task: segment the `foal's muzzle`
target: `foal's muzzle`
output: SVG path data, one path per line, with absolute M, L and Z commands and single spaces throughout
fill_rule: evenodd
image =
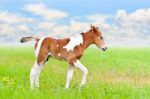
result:
M 100 48 L 102 49 L 102 51 L 106 51 L 107 49 L 106 45 L 105 47 Z

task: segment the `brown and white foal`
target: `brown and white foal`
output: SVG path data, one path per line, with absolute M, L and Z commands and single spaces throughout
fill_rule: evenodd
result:
M 36 38 L 32 37 L 23 37 L 21 40 L 21 42 L 26 42 L 32 40 L 32 39 L 36 41 L 35 46 L 35 50 L 36 60 L 31 70 L 30 75 L 30 88 L 39 87 L 39 77 L 42 69 L 48 58 L 52 57 L 60 60 L 64 60 L 68 62 L 69 64 L 66 83 L 65 88 L 69 88 L 70 80 L 71 80 L 73 75 L 73 71 L 74 67 L 76 67 L 80 69 L 83 73 L 83 75 L 80 87 L 86 83 L 86 77 L 88 72 L 87 68 L 83 65 L 81 64 L 80 59 L 83 54 L 84 50 L 90 45 L 92 44 L 96 44 L 96 46 L 104 51 L 108 48 L 105 45 L 104 40 L 102 34 L 99 30 L 98 27 L 91 26 L 91 29 L 85 33 L 82 33 L 78 35 L 68 38 L 61 39 L 57 39 L 49 37 L 45 37 L 41 39 Z

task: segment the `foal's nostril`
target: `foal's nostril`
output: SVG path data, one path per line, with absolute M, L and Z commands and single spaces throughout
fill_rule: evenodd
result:
M 103 51 L 105 51 L 105 48 L 102 48 Z
M 107 47 L 105 47 L 101 49 L 104 51 L 107 50 Z

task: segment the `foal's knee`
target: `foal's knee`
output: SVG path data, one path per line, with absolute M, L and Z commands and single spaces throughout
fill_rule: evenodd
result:
M 84 68 L 83 70 L 83 74 L 86 75 L 88 74 L 88 72 L 87 68 Z

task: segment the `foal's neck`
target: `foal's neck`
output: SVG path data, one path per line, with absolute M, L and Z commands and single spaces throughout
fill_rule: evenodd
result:
M 84 49 L 88 48 L 93 42 L 93 41 L 89 33 L 85 33 L 81 34 L 83 35 L 83 45 Z

